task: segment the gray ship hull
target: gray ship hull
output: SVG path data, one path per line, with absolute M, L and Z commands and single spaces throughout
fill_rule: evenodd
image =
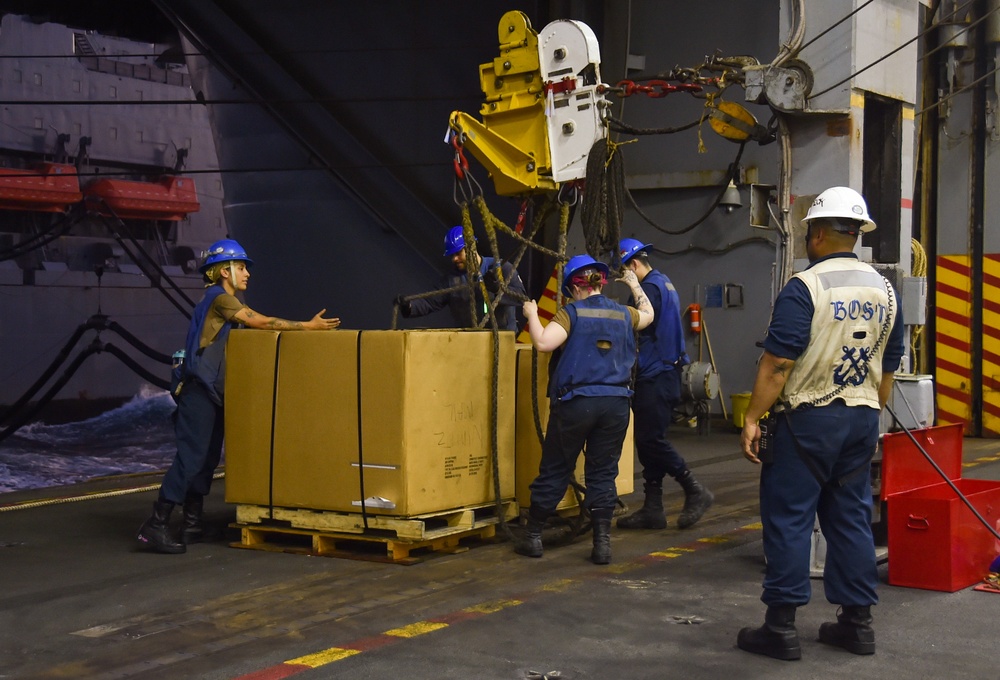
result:
M 186 65 L 165 57 L 169 46 L 108 36 L 55 23 L 36 23 L 26 17 L 5 15 L 0 28 L 0 97 L 7 103 L 0 117 L 0 365 L 0 425 L 7 426 L 17 415 L 8 407 L 28 401 L 94 410 L 132 397 L 146 384 L 163 387 L 169 379 L 169 355 L 184 345 L 190 311 L 201 295 L 202 283 L 196 268 L 199 255 L 212 242 L 227 235 L 223 209 L 224 195 L 208 111 L 197 104 Z M 196 187 L 186 203 L 163 187 L 179 179 Z M 50 180 L 78 190 L 63 192 L 61 201 L 46 183 Z M 44 167 L 56 167 L 56 177 L 46 178 Z

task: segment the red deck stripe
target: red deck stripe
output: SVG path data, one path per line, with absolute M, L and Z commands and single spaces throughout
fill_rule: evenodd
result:
M 912 209 L 913 203 L 912 198 L 902 198 L 900 204 L 902 209 Z
M 382 634 L 380 634 L 353 641 L 348 644 L 339 646 L 342 648 L 356 650 L 360 652 L 376 649 L 399 641 L 399 638 Z
M 246 675 L 239 676 L 234 680 L 280 680 L 300 673 L 312 669 L 309 666 L 297 664 L 288 664 L 284 663 L 279 665 L 257 671 Z

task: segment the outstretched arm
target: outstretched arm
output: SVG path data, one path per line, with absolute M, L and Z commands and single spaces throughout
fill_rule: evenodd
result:
M 310 321 L 292 321 L 260 314 L 248 307 L 244 307 L 232 317 L 237 321 L 252 329 L 271 330 L 331 330 L 337 328 L 340 324 L 340 318 L 322 318 L 327 309 L 320 310 Z

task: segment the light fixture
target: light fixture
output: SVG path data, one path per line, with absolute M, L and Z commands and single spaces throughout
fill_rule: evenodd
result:
M 740 193 L 738 188 L 732 179 L 728 185 L 719 202 L 719 207 L 723 208 L 728 215 L 736 209 L 742 207 L 742 203 Z

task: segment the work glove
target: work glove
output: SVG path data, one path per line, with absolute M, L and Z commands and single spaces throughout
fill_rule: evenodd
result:
M 483 274 L 483 282 L 487 290 L 490 294 L 495 295 L 500 291 L 502 273 L 499 265 L 495 264 L 489 267 Z
M 394 301 L 394 305 L 398 308 L 401 315 L 405 318 L 409 318 L 412 311 L 410 301 L 406 300 L 404 295 L 397 295 Z

